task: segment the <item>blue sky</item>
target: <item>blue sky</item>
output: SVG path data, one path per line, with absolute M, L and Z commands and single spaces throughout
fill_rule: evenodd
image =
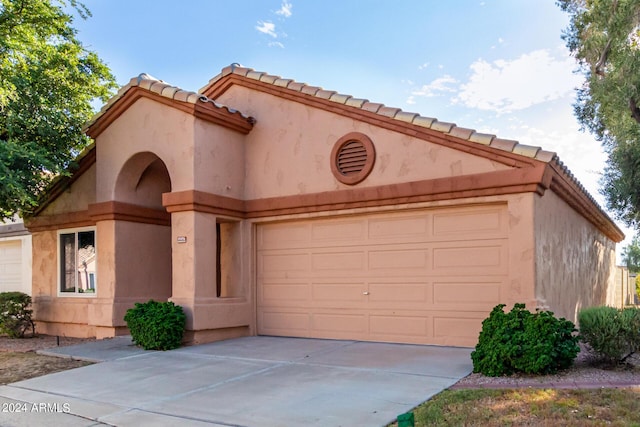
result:
M 177 1 L 173 0 L 84 0 L 94 16 L 85 21 L 78 18 L 74 23 L 84 44 L 98 53 L 111 68 L 120 84 L 143 72 L 185 89 L 197 91 L 224 67 L 234 62 L 262 71 L 399 108 L 557 152 L 562 160 L 603 207 L 605 202 L 598 192 L 598 180 L 606 159 L 599 145 L 588 133 L 581 132 L 573 113 L 574 89 L 583 81 L 560 36 L 568 24 L 568 16 L 560 11 L 553 0 L 407 0 L 403 1 L 359 0 L 326 1 L 292 0 Z M 628 241 L 634 232 L 624 229 Z

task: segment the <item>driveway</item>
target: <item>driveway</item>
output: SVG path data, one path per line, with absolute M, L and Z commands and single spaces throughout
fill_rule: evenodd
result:
M 133 426 L 242 426 L 252 427 L 299 426 L 383 426 L 471 372 L 470 349 L 347 341 L 268 337 L 247 337 L 163 352 L 146 352 L 131 345 L 129 340 L 121 338 L 57 349 L 58 353 L 106 361 L 93 365 L 15 383 L 0 387 L 0 401 L 4 408 L 14 410 L 2 414 L 2 425 L 30 426 L 45 425 L 88 426 L 100 425 Z

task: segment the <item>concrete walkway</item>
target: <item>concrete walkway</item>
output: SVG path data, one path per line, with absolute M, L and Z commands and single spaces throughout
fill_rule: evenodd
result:
M 266 337 L 248 337 L 164 352 L 145 352 L 131 345 L 127 337 L 54 349 L 55 354 L 105 362 L 15 383 L 0 387 L 0 403 L 15 410 L 2 414 L 1 424 L 11 426 L 86 426 L 105 425 L 128 426 L 249 426 L 253 427 L 300 426 L 383 426 L 471 372 L 470 349 L 345 341 Z

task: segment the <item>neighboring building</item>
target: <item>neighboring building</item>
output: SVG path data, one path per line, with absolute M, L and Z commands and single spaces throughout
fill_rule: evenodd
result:
M 31 294 L 31 283 L 32 279 L 31 270 L 32 256 L 31 237 L 22 220 L 16 216 L 13 220 L 9 220 L 4 222 L 0 221 L 0 292 L 17 291 Z
M 496 304 L 526 303 L 530 309 L 547 308 L 574 321 L 578 309 L 615 300 L 615 244 L 625 237 L 554 154 L 550 152 L 400 110 L 233 65 L 211 80 L 199 93 L 185 91 L 144 75 L 131 79 L 88 125 L 87 132 L 96 142 L 79 158 L 79 169 L 69 178 L 60 178 L 27 226 L 33 234 L 34 261 L 33 293 L 39 332 L 62 335 L 107 337 L 127 332 L 123 316 L 136 301 L 172 300 L 187 312 L 187 341 L 192 343 L 256 334 L 469 346 L 475 345 L 482 321 Z

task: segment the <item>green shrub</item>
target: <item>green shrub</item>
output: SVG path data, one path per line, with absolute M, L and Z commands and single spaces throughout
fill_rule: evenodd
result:
M 146 350 L 167 350 L 178 348 L 181 343 L 185 327 L 186 317 L 183 311 L 182 307 L 176 305 L 172 302 L 158 302 L 150 300 L 146 303 L 136 303 L 134 308 L 128 310 L 124 318 L 130 331 L 134 342 L 142 347 Z
M 478 344 L 471 354 L 474 370 L 488 376 L 510 375 L 519 372 L 530 374 L 542 374 L 553 373 L 571 366 L 579 351 L 578 337 L 574 335 L 576 325 L 563 318 L 557 319 L 550 310 L 532 313 L 525 309 L 525 304 L 516 304 L 508 314 L 504 312 L 504 303 L 493 308 L 488 318 L 483 321 Z
M 35 336 L 35 324 L 31 317 L 32 311 L 29 307 L 32 301 L 30 296 L 21 292 L 2 292 L 0 295 L 0 333 L 5 334 L 13 338 L 22 338 L 27 330 L 31 329 L 32 332 Z
M 611 363 L 623 362 L 640 348 L 640 310 L 636 308 L 617 309 L 612 307 L 602 306 L 581 309 L 578 314 L 578 318 L 580 329 L 580 339 L 588 345 L 598 358 Z

